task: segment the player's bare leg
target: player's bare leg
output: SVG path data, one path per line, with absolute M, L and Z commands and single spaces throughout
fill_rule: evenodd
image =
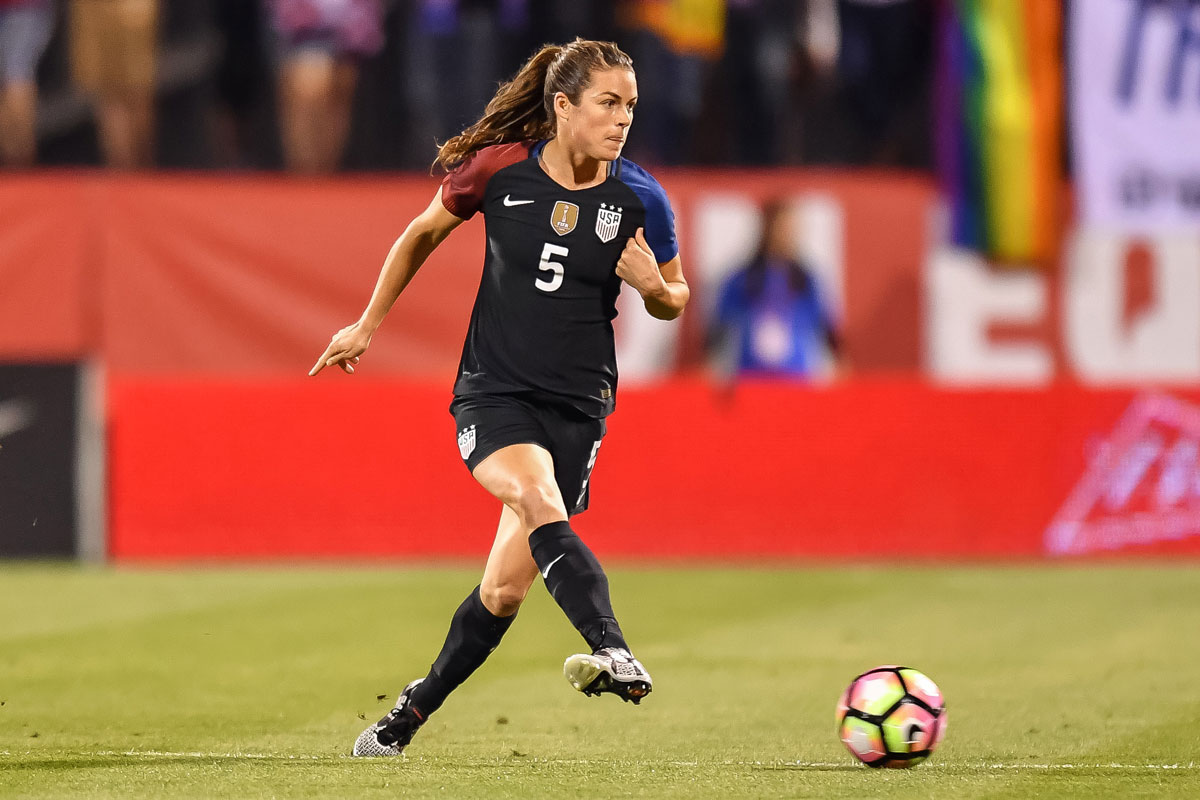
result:
M 554 477 L 554 464 L 550 452 L 536 444 L 522 443 L 501 448 L 478 464 L 472 474 L 483 487 L 516 514 L 527 536 L 542 525 L 567 520 L 568 516 L 564 502 Z
M 512 616 L 518 611 L 539 573 L 529 549 L 528 533 L 515 511 L 506 505 L 502 511 L 497 533 L 484 570 L 480 588 L 480 596 L 485 607 L 493 614 L 500 617 Z
M 473 474 L 484 487 L 516 513 L 528 537 L 528 549 L 551 594 L 588 643 L 593 652 L 569 656 L 564 665 L 564 674 L 575 689 L 589 695 L 611 693 L 636 704 L 652 690 L 651 676 L 630 652 L 612 610 L 607 578 L 599 562 L 584 542 L 573 532 L 554 475 L 554 465 L 549 453 L 535 444 L 517 444 L 498 450 L 478 465 Z

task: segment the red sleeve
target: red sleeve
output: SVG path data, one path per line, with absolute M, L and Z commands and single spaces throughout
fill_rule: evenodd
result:
M 448 173 L 442 181 L 441 197 L 443 206 L 451 213 L 464 220 L 469 219 L 481 208 L 488 182 L 493 175 L 501 169 L 528 157 L 532 142 L 518 142 L 506 144 L 492 145 L 475 152 Z

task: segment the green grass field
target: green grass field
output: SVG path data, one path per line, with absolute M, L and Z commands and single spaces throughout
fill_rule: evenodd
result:
M 449 616 L 476 579 L 475 569 L 109 569 L 0 565 L 0 797 L 320 797 L 493 798 L 594 797 L 972 797 L 1200 797 L 1200 567 L 680 569 L 611 566 L 615 605 L 637 653 L 655 676 L 656 691 L 641 707 L 576 694 L 561 677 L 561 663 L 581 642 L 539 585 L 503 645 L 419 733 L 405 759 L 359 760 L 345 755 L 359 730 L 385 712 L 404 682 L 425 672 L 441 643 Z M 855 765 L 834 735 L 833 712 L 839 693 L 854 674 L 881 663 L 905 663 L 922 669 L 940 684 L 948 700 L 950 732 L 931 762 L 908 771 L 876 771 Z

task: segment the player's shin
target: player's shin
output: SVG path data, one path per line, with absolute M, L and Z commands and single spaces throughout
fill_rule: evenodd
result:
M 572 623 L 594 651 L 606 647 L 617 647 L 628 649 L 622 632 L 615 618 L 610 599 L 608 580 L 597 558 L 565 520 L 540 526 L 532 532 L 529 539 L 532 554 L 550 593 Z
M 426 678 L 412 690 L 412 705 L 425 717 L 439 709 L 447 696 L 481 666 L 498 645 L 516 616 L 500 617 L 493 615 L 483 603 L 478 585 L 458 608 L 454 615 L 442 649 Z

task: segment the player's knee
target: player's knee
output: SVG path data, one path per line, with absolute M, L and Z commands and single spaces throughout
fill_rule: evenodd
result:
M 494 582 L 484 581 L 480 587 L 480 597 L 485 607 L 494 615 L 503 617 L 510 616 L 518 611 L 527 594 L 529 587 L 511 582 Z
M 562 499 L 557 488 L 553 483 L 537 478 L 530 478 L 518 481 L 514 494 L 513 507 L 526 527 L 532 529 L 548 522 L 555 521 L 565 518 L 565 512 Z

